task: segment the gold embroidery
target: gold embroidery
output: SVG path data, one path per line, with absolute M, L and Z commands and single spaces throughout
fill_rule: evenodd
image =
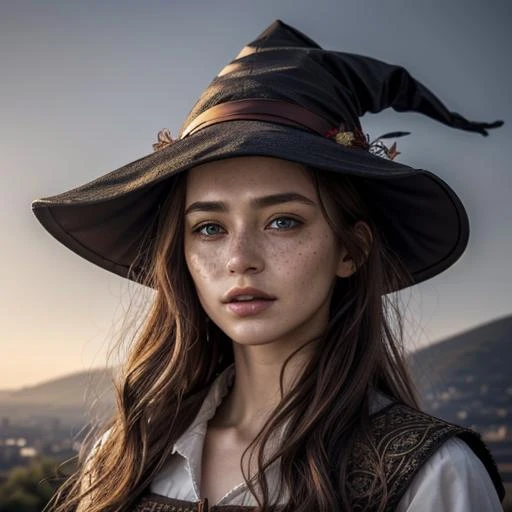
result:
M 414 476 L 428 458 L 445 440 L 464 431 L 462 427 L 453 425 L 401 404 L 393 404 L 382 414 L 377 413 L 371 420 L 370 438 L 375 450 L 360 436 L 356 438 L 349 462 L 347 477 L 347 489 L 351 498 L 353 512 L 372 511 L 382 495 L 386 493 L 387 510 L 393 510 Z M 380 466 L 384 470 L 384 483 L 376 470 Z

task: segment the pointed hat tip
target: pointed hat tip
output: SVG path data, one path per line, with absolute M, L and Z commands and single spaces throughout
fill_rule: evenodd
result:
M 276 19 L 253 41 L 248 46 L 261 48 L 284 47 L 300 47 L 321 48 L 318 44 L 303 33 L 280 19 Z
M 503 120 L 498 120 L 491 123 L 481 123 L 481 129 L 480 133 L 484 136 L 488 136 L 489 134 L 487 130 L 501 127 L 505 124 Z

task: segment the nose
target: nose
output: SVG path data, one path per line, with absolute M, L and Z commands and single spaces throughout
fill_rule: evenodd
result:
M 227 270 L 231 274 L 260 273 L 265 267 L 264 262 L 263 251 L 255 237 L 245 234 L 241 234 L 232 238 L 232 242 L 228 247 Z

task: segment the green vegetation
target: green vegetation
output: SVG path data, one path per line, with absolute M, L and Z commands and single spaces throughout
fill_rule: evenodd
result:
M 503 503 L 504 512 L 512 512 L 512 483 L 506 483 L 505 485 L 506 495 L 504 500 Z
M 35 459 L 29 466 L 23 467 L 19 467 L 12 469 L 0 483 L 0 512 L 41 512 L 47 504 L 58 487 L 62 484 L 66 477 L 73 469 L 71 463 L 64 468 L 57 462 L 51 459 L 43 458 L 45 459 Z

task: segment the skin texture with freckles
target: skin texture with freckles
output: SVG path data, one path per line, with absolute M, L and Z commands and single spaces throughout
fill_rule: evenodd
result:
M 211 206 L 189 212 L 186 216 L 185 255 L 201 303 L 206 313 L 235 343 L 246 345 L 277 343 L 295 346 L 319 335 L 327 323 L 330 298 L 336 275 L 345 275 L 350 264 L 344 260 L 345 252 L 339 245 L 322 213 L 313 181 L 308 172 L 298 164 L 266 157 L 244 157 L 205 164 L 190 170 L 187 181 L 186 209 L 198 202 L 220 202 L 222 210 L 210 212 Z M 261 314 L 242 317 L 236 315 L 222 301 L 226 294 L 235 287 L 254 287 L 276 298 Z M 295 193 L 309 200 L 312 204 L 294 200 L 272 205 L 253 205 L 254 200 L 272 195 Z
M 202 452 L 200 494 L 216 504 L 227 491 L 244 481 L 240 467 L 242 454 L 261 429 L 272 410 L 278 406 L 281 397 L 280 374 L 284 361 L 298 347 L 320 335 L 327 324 L 330 300 L 336 276 L 346 277 L 353 272 L 354 266 L 323 216 L 312 177 L 302 166 L 282 160 L 264 157 L 242 157 L 202 164 L 188 172 L 185 212 L 185 258 L 201 304 L 206 314 L 232 340 L 236 372 L 234 385 L 209 422 Z M 226 302 L 226 296 L 233 288 L 255 288 L 275 299 L 253 314 L 241 315 Z M 284 375 L 284 393 L 291 386 L 315 347 L 311 343 L 289 362 Z M 245 303 L 244 308 L 253 308 Z

